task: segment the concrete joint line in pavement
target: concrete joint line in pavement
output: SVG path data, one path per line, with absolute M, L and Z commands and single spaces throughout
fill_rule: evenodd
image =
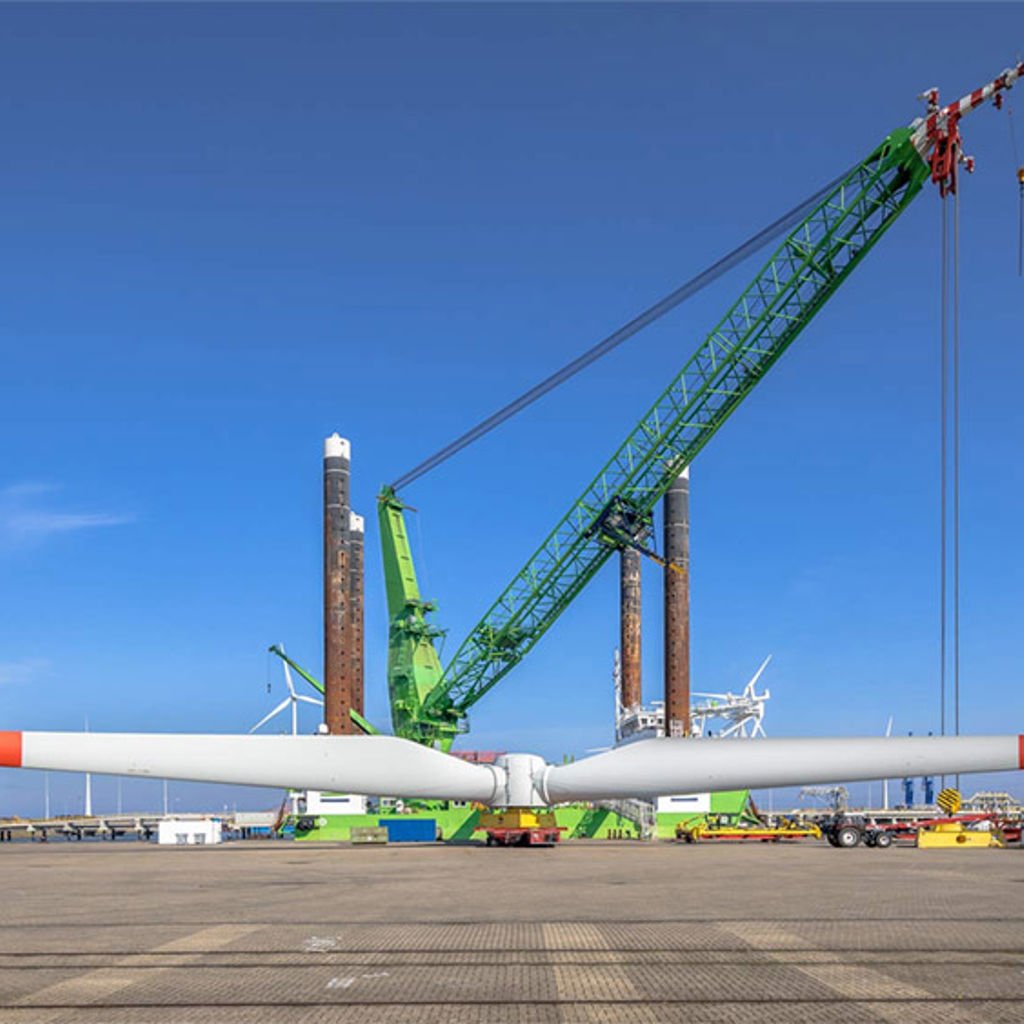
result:
M 199 960 L 206 953 L 222 949 L 238 939 L 260 929 L 263 925 L 224 924 L 205 928 L 157 947 L 148 952 L 128 955 L 109 967 L 98 968 L 51 985 L 21 997 L 11 1007 L 31 1007 L 35 1005 L 67 1007 L 100 1003 L 129 986 L 145 982 L 173 968 Z M 54 1019 L 66 1013 L 66 1009 L 55 1009 L 51 1014 L 36 1019 L 40 1022 Z
M 579 966 L 559 965 L 556 961 L 552 966 L 557 996 L 560 1001 L 574 1006 L 573 1020 L 609 1024 L 621 1024 L 623 1008 L 622 1002 L 631 1003 L 629 1020 L 638 1024 L 652 1024 L 665 1018 L 657 1016 L 653 1007 L 642 1003 L 646 997 L 636 987 L 623 966 L 598 964 Z M 546 949 L 551 952 L 567 949 L 595 951 L 606 951 L 610 948 L 599 927 L 588 923 L 552 923 L 541 925 Z M 595 1001 L 608 1000 L 607 1005 L 577 1005 L 579 1000 Z
M 984 1024 L 985 1019 L 958 1005 L 953 1012 L 945 1007 L 940 1011 L 935 1006 L 936 994 L 863 965 L 844 963 L 841 953 L 822 950 L 817 963 L 797 963 L 786 950 L 807 949 L 808 941 L 804 938 L 770 923 L 752 922 L 723 922 L 719 927 L 733 934 L 770 960 L 798 972 L 831 989 L 847 1001 L 871 1001 L 870 1012 L 893 1024 L 907 1024 L 918 1019 L 906 1004 L 906 1000 L 921 1000 L 926 1006 L 924 1020 L 932 1021 L 937 1012 L 947 1024 Z M 881 1002 L 885 1000 L 902 1000 L 896 1004 Z

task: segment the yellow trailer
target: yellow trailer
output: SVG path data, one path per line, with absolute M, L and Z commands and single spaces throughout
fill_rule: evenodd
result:
M 940 823 L 933 827 L 920 829 L 917 834 L 916 847 L 925 849 L 948 848 L 975 848 L 1002 847 L 1006 845 L 998 830 L 970 830 L 961 822 Z
M 922 828 L 917 832 L 916 843 L 917 848 L 977 848 L 1002 847 L 1006 845 L 1002 834 L 997 830 L 992 830 L 990 821 L 988 829 L 969 829 L 963 821 L 948 821 L 938 823 L 931 827 Z M 937 805 L 949 814 L 954 815 L 961 809 L 962 803 L 961 795 L 956 789 L 948 788 L 941 791 L 936 801 Z
M 806 838 L 820 839 L 822 835 L 820 828 L 812 823 L 803 824 L 788 818 L 782 818 L 777 825 L 769 826 L 763 823 L 749 824 L 742 822 L 721 822 L 710 820 L 704 820 L 692 825 L 679 824 L 676 828 L 676 839 L 689 843 L 713 840 L 754 840 L 768 842 L 776 842 Z

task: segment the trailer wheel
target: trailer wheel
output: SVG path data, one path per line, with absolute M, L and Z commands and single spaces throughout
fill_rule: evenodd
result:
M 874 846 L 881 849 L 891 847 L 893 841 L 892 836 L 888 831 L 882 831 L 874 835 Z
M 876 834 L 868 832 L 863 835 L 863 841 L 865 846 L 870 847 L 874 847 L 876 842 Z
M 839 828 L 836 834 L 836 846 L 847 849 L 856 847 L 860 842 L 862 837 L 860 830 L 853 826 L 846 826 Z

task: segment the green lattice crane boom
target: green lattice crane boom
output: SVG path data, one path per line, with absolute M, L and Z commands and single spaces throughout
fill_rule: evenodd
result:
M 654 508 L 674 479 L 697 455 L 931 178 L 944 192 L 956 189 L 958 163 L 963 162 L 957 125 L 961 115 L 1010 86 L 1024 71 L 1024 63 L 956 103 L 941 109 L 935 90 L 928 93 L 928 116 L 892 133 L 829 192 L 789 234 L 533 555 L 466 637 L 443 672 L 433 644 L 440 632 L 425 617 L 431 607 L 420 599 L 403 521 L 403 505 L 388 487 L 380 494 L 379 507 L 390 618 L 389 679 L 395 734 L 448 748 L 457 732 L 464 731 L 467 710 L 524 658 L 612 554 L 650 528 Z

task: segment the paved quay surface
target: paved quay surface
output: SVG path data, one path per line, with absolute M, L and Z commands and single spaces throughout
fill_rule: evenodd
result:
M 161 848 L 142 843 L 10 844 L 1 845 L 0 1023 L 283 1022 L 494 1022 L 826 1022 L 863 1021 L 1024 1022 L 1024 850 L 835 850 L 826 845 L 697 847 L 669 844 L 577 843 L 550 850 L 396 846 L 375 848 L 251 841 L 204 849 Z

